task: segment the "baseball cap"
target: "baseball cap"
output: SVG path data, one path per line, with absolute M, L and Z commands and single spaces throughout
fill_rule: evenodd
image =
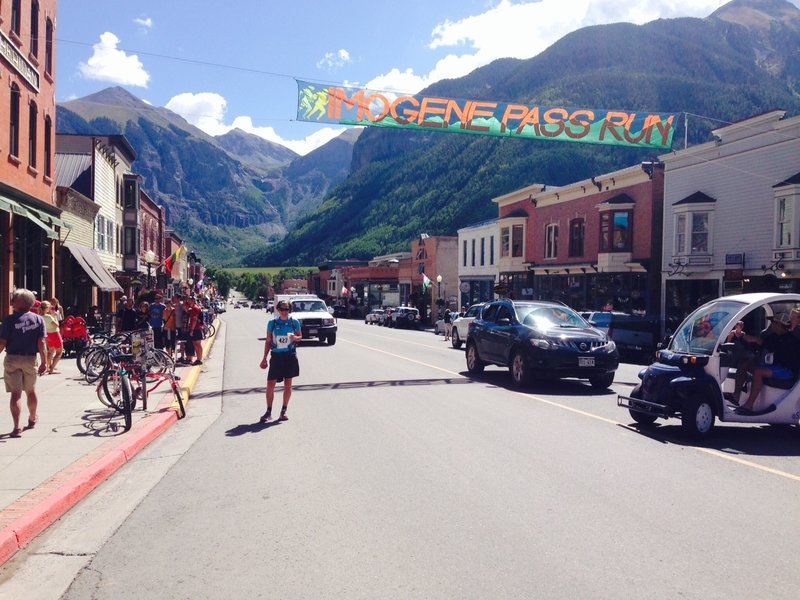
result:
M 126 295 L 123 295 L 120 297 L 120 301 L 125 301 L 127 300 L 127 296 Z

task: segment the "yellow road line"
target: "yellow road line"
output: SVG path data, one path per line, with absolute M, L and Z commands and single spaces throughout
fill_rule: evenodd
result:
M 800 476 L 784 471 L 766 466 L 712 449 L 693 446 L 688 446 L 699 452 L 735 463 L 794 481 L 800 482 Z M 620 426 L 635 432 L 636 429 L 627 424 L 550 400 L 531 394 L 508 390 L 514 393 L 560 409 L 585 416 L 611 425 Z M 401 355 L 348 340 L 340 340 L 353 345 L 358 346 L 374 352 L 378 352 L 413 363 L 459 377 L 464 378 L 462 374 Z

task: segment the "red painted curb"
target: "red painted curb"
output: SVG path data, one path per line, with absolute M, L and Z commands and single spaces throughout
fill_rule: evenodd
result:
M 6 562 L 74 506 L 177 421 L 177 412 L 168 408 L 149 417 L 132 430 L 133 436 L 115 440 L 110 449 L 105 444 L 98 449 L 103 455 L 93 460 L 93 452 L 86 456 L 92 461 L 87 465 L 83 465 L 84 460 L 80 459 L 13 504 L 5 511 L 21 511 L 21 515 L 0 531 L 0 566 Z M 42 500 L 25 507 L 29 502 L 28 497 L 34 494 L 44 496 Z
M 67 467 L 5 509 L 0 512 L 0 523 L 7 523 L 0 531 L 0 566 L 5 563 L 121 467 L 178 421 L 178 414 L 172 407 L 174 397 L 171 390 L 165 390 L 158 405 L 159 411 L 136 423 L 131 431 L 122 438 L 110 440 Z M 196 375 L 191 381 L 191 386 L 186 392 L 184 402 L 188 403 L 190 392 L 197 380 Z M 204 348 L 204 355 L 209 351 L 217 333 Z

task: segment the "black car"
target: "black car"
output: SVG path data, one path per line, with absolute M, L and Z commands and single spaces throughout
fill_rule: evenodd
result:
M 346 319 L 349 315 L 347 306 L 339 305 L 332 306 L 333 312 L 334 317 L 338 318 L 342 318 Z
M 593 387 L 607 388 L 612 384 L 619 361 L 619 354 L 615 344 L 605 333 L 593 327 L 570 308 L 557 303 L 538 301 L 515 301 L 504 299 L 489 303 L 483 310 L 482 315 L 471 323 L 467 340 L 466 354 L 467 368 L 472 373 L 481 373 L 487 364 L 509 367 L 514 385 L 521 387 L 530 384 L 536 379 L 549 379 L 570 377 L 588 379 Z

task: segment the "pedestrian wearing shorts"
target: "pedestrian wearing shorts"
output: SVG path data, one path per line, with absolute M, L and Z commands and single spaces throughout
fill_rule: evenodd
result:
M 45 323 L 46 339 L 47 365 L 48 367 L 47 372 L 50 374 L 56 374 L 61 373 L 55 369 L 62 356 L 64 347 L 59 325 L 57 309 L 48 301 L 41 302 L 41 313 Z
M 187 345 L 187 356 L 192 355 L 197 357 L 191 364 L 194 365 L 202 365 L 203 351 L 202 345 L 203 335 L 203 324 L 202 309 L 193 297 L 191 296 L 186 299 L 186 311 L 188 344 L 192 346 L 192 352 L 190 353 Z
M 261 419 L 261 423 L 268 423 L 271 419 L 276 383 L 284 382 L 282 406 L 279 421 L 289 420 L 286 413 L 291 395 L 293 378 L 299 376 L 299 365 L 296 352 L 296 342 L 302 339 L 302 330 L 300 322 L 290 316 L 290 306 L 287 301 L 283 300 L 276 305 L 277 316 L 268 321 L 266 338 L 263 358 L 260 364 L 260 369 L 268 369 L 266 393 L 267 409 Z M 271 356 L 271 362 L 267 359 Z
M 33 429 L 38 420 L 38 400 L 35 390 L 37 375 L 43 375 L 47 367 L 44 318 L 30 311 L 34 304 L 36 298 L 30 290 L 18 289 L 12 293 L 12 306 L 15 311 L 0 324 L 0 354 L 4 349 L 6 353 L 4 361 L 4 378 L 6 391 L 10 393 L 10 409 L 14 426 L 8 437 L 21 438 L 22 429 L 20 425 L 22 392 L 26 392 L 29 417 L 26 429 Z M 36 362 L 37 353 L 40 363 L 37 371 Z

